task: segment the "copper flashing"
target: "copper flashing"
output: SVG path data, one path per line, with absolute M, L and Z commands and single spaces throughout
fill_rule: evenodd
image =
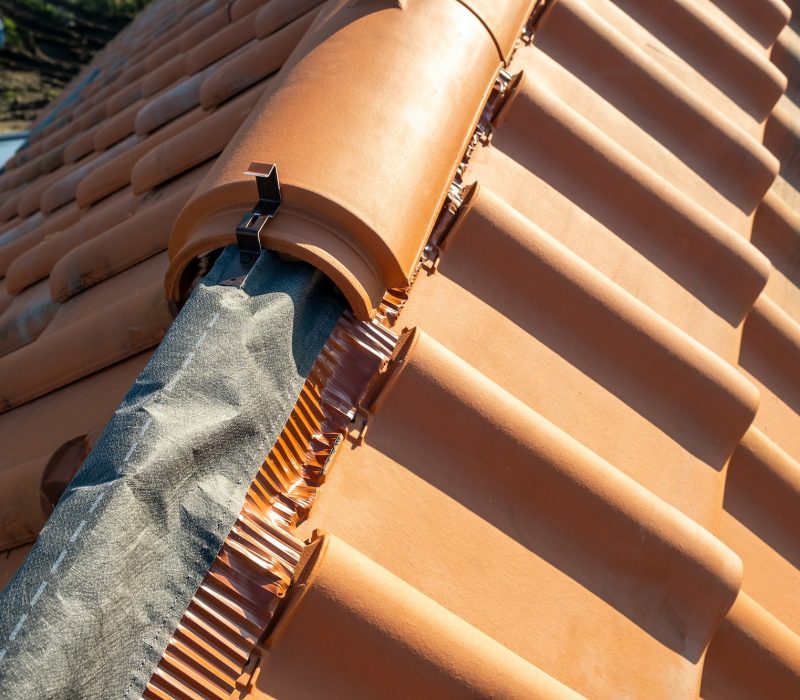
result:
M 247 494 L 241 513 L 173 636 L 145 692 L 147 699 L 210 697 L 226 698 L 245 683 L 250 657 L 270 623 L 291 582 L 304 546 L 294 535 L 295 527 L 307 517 L 318 489 L 327 476 L 331 461 L 374 377 L 386 369 L 397 337 L 378 323 L 359 322 L 348 314 L 337 324 L 312 369 L 284 429 L 263 464 Z

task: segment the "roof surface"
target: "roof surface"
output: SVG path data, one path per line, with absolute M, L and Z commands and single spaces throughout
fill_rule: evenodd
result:
M 253 180 L 242 175 L 251 161 L 275 162 L 281 170 L 283 209 L 264 231 L 263 244 L 318 265 L 340 286 L 357 318 L 366 324 L 388 292 L 404 302 L 398 316 L 383 316 L 401 342 L 383 382 L 367 399 L 296 537 L 311 541 L 276 626 L 258 646 L 243 685 L 253 698 L 376 695 L 703 698 L 782 698 L 800 695 L 800 164 L 800 37 L 782 0 L 554 0 L 543 7 L 532 2 L 344 2 L 248 1 L 195 3 L 159 0 L 118 37 L 41 118 L 29 141 L 0 176 L 0 398 L 0 548 L 5 550 L 1 581 L 12 576 L 64 486 L 161 338 L 210 251 L 233 241 L 236 223 L 255 198 Z

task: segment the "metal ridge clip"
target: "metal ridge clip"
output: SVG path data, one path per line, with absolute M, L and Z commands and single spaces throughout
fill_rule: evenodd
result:
M 244 214 L 236 228 L 236 243 L 239 250 L 238 261 L 231 267 L 232 275 L 220 284 L 227 286 L 242 286 L 262 251 L 260 233 L 264 226 L 279 210 L 281 203 L 281 197 L 277 166 L 271 163 L 252 162 L 244 175 L 255 176 L 259 199 L 251 211 Z

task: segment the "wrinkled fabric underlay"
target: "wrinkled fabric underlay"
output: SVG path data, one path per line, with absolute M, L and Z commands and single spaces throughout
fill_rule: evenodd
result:
M 115 413 L 95 447 L 63 495 L 24 564 L 0 597 L 0 698 L 139 698 L 179 621 L 232 526 L 258 468 L 282 430 L 307 375 L 345 306 L 341 295 L 327 278 L 306 263 L 285 261 L 272 252 L 263 252 L 242 288 L 220 285 L 235 268 L 237 249 L 227 247 L 203 282 L 196 288 L 162 342 Z

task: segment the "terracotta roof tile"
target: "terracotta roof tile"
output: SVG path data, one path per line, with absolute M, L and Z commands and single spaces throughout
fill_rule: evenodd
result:
M 722 622 L 708 653 L 701 691 L 702 697 L 711 699 L 728 698 L 735 700 L 757 696 L 778 698 L 791 696 L 800 692 L 800 656 L 796 653 L 800 645 L 800 638 L 768 613 L 743 591 L 728 615 Z
M 166 249 L 173 221 L 195 188 L 199 179 L 205 174 L 208 168 L 199 168 L 191 174 L 142 203 L 141 212 L 132 212 L 127 218 L 121 217 L 119 223 L 95 229 L 96 236 L 88 237 L 60 258 L 50 272 L 49 284 L 52 298 L 62 302 L 78 293 L 119 273 Z
M 8 265 L 26 251 L 49 237 L 74 224 L 79 220 L 80 210 L 74 205 L 70 205 L 45 220 L 38 219 L 39 226 L 27 228 L 20 236 L 3 240 L 0 246 L 0 271 L 7 272 Z
M 42 282 L 27 289 L 13 297 L 10 304 L 0 317 L 0 356 L 6 355 L 36 339 L 41 333 L 55 314 L 58 308 L 57 304 L 52 300 L 46 283 Z
M 47 238 L 18 256 L 10 265 L 6 275 L 7 290 L 14 295 L 32 284 L 47 277 L 54 264 L 66 253 L 84 241 L 98 235 L 118 222 L 124 220 L 133 214 L 140 204 L 140 199 L 134 196 L 127 190 L 84 215 L 73 224 Z
M 48 327 L 47 331 L 34 342 L 0 359 L 0 372 L 6 379 L 0 391 L 0 410 L 8 410 L 56 390 L 67 384 L 155 346 L 163 336 L 174 317 L 163 297 L 163 286 L 159 272 L 163 271 L 166 260 L 162 257 L 150 259 L 155 263 L 138 266 L 118 276 L 131 281 L 124 294 L 117 293 L 115 302 L 109 304 L 101 284 L 64 304 Z M 31 367 L 39 367 L 36 373 L 24 370 Z M 139 279 L 146 271 L 150 279 Z M 104 284 L 112 284 L 116 277 Z
M 308 29 L 315 16 L 315 9 L 295 21 L 260 40 L 247 45 L 205 78 L 200 86 L 199 99 L 204 109 L 209 110 L 260 80 L 276 72 L 287 58 Z
M 157 1 L 115 39 L 34 124 L 29 142 L 0 173 L 0 445 L 0 586 L 10 577 L 48 517 L 52 504 L 169 325 L 206 254 L 234 241 L 236 224 L 257 195 L 251 178 L 242 174 L 254 160 L 278 164 L 283 207 L 262 231 L 262 244 L 318 266 L 339 285 L 354 312 L 337 326 L 278 443 L 267 457 L 240 516 L 270 523 L 263 532 L 295 553 L 284 582 L 236 588 L 237 566 L 225 548 L 206 576 L 231 589 L 250 631 L 223 635 L 187 611 L 144 697 L 331 695 L 697 698 L 793 697 L 800 693 L 800 550 L 800 291 L 800 39 L 782 0 L 630 0 L 333 2 L 313 0 Z M 284 479 L 299 483 L 306 505 L 271 521 Z M 348 347 L 373 353 L 363 367 L 347 365 Z M 360 398 L 342 399 L 361 380 Z
M 576 699 L 580 697 L 403 581 L 339 539 L 328 537 L 321 541 L 302 577 L 298 595 L 293 600 L 281 625 L 275 631 L 274 644 L 265 660 L 267 668 L 281 670 L 262 674 L 253 692 L 247 697 L 264 698 L 296 694 L 307 697 L 330 693 L 355 698 L 368 698 L 385 693 L 387 688 L 402 688 L 402 693 L 441 698 L 486 697 Z M 312 674 L 297 672 L 308 643 L 328 650 Z M 378 666 L 365 667 L 361 653 L 367 647 L 385 661 Z
M 643 50 L 586 5 L 569 1 L 556 3 L 543 19 L 537 37 L 536 46 L 554 58 L 609 101 L 631 117 L 643 128 L 701 173 L 713 170 L 717 178 L 725 178 L 729 181 L 718 184 L 719 189 L 749 214 L 771 183 L 779 163 L 757 140 L 735 125 L 701 96 L 692 90 L 673 72 L 661 66 Z M 668 120 L 660 118 L 666 113 L 674 115 Z M 741 176 L 733 181 L 732 172 L 738 172 Z M 580 50 L 573 48 L 578 37 Z M 725 162 L 726 168 L 713 165 Z
M 103 151 L 135 133 L 134 124 L 136 116 L 145 102 L 141 100 L 137 100 L 120 111 L 107 118 L 96 130 L 94 136 L 94 149 L 97 151 Z
M 145 136 L 190 110 L 200 104 L 199 94 L 202 83 L 212 71 L 208 71 L 187 78 L 164 90 L 144 103 L 138 111 L 135 120 L 135 130 L 138 135 Z M 216 66 L 212 67 L 216 70 Z
M 50 214 L 65 205 L 77 199 L 77 189 L 90 172 L 108 162 L 127 150 L 135 140 L 131 137 L 102 153 L 93 152 L 88 156 L 75 163 L 71 168 L 67 169 L 42 193 L 40 201 L 40 210 L 46 214 Z
M 303 16 L 308 14 L 323 4 L 320 0 L 299 0 L 295 2 L 288 0 L 270 0 L 257 14 L 255 20 L 255 35 L 259 38 L 264 38 L 273 34 Z
M 83 131 L 71 141 L 66 147 L 64 153 L 64 159 L 65 163 L 73 163 L 92 153 L 94 149 L 94 141 L 95 133 L 100 125 L 95 125 L 94 127 L 90 127 Z
M 254 86 L 212 112 L 205 114 L 185 130 L 176 132 L 169 138 L 162 141 L 138 160 L 132 170 L 130 180 L 133 192 L 139 194 L 219 154 L 238 130 L 255 104 L 269 86 L 267 81 Z
M 726 25 L 714 19 L 703 7 L 703 3 L 679 0 L 666 3 L 655 0 L 619 0 L 618 5 L 630 15 L 653 33 L 668 39 L 671 48 L 715 84 L 759 122 L 768 117 L 775 103 L 787 86 L 787 79 L 767 56 L 739 38 Z
M 255 34 L 254 30 L 255 10 L 237 21 L 231 21 L 225 28 L 212 34 L 198 45 L 186 49 L 186 70 L 188 75 L 193 75 L 215 63 L 254 38 Z
M 26 245 L 30 237 L 37 238 L 36 233 L 45 218 L 38 212 L 25 220 L 13 219 L 7 227 L 0 234 L 0 273 L 5 274 L 8 266 L 20 252 L 30 247 Z

